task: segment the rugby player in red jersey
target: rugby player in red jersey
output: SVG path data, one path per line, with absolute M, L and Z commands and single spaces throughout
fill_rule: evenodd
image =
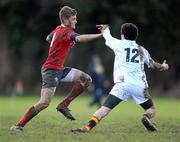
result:
M 93 40 L 102 37 L 102 34 L 86 34 L 80 35 L 74 31 L 76 27 L 77 19 L 77 14 L 76 10 L 64 5 L 61 9 L 59 13 L 59 17 L 62 24 L 58 26 L 47 36 L 46 40 L 50 43 L 49 53 L 47 58 L 41 69 L 42 79 L 41 99 L 34 105 L 28 109 L 28 110 L 16 125 L 12 126 L 9 130 L 16 131 L 21 131 L 26 124 L 35 116 L 44 109 L 48 107 L 55 92 L 56 88 L 60 82 L 74 82 L 72 89 L 64 100 L 57 105 L 56 109 L 63 114 L 66 118 L 72 120 L 76 120 L 71 114 L 68 105 L 88 87 L 92 81 L 89 75 L 77 69 L 72 68 L 68 67 L 64 67 L 64 63 L 72 46 L 77 42 L 85 42 Z

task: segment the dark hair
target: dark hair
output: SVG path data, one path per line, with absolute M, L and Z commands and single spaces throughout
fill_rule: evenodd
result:
M 64 6 L 60 9 L 59 13 L 59 17 L 61 21 L 63 17 L 64 18 L 71 18 L 69 17 L 73 16 L 77 14 L 77 11 L 74 9 L 68 6 Z
M 135 24 L 131 23 L 124 23 L 121 27 L 121 34 L 123 34 L 125 39 L 130 40 L 136 40 L 138 36 L 138 29 Z

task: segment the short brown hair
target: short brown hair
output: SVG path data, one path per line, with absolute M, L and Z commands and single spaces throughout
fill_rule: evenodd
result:
M 130 40 L 136 40 L 138 36 L 138 29 L 135 24 L 131 23 L 124 23 L 121 27 L 121 34 L 123 34 L 125 39 Z
M 62 22 L 62 18 L 70 18 L 72 16 L 77 15 L 77 11 L 74 9 L 68 6 L 64 6 L 60 9 L 59 13 L 59 17 Z

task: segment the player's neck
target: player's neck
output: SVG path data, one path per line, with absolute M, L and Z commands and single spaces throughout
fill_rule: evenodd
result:
M 63 27 L 67 27 L 62 23 L 61 26 Z

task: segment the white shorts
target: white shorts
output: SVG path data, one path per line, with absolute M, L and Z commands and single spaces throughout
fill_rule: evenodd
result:
M 135 103 L 137 104 L 141 104 L 147 101 L 150 98 L 145 97 L 144 92 L 144 88 L 139 86 L 123 82 L 121 83 L 116 83 L 113 87 L 109 94 L 113 95 L 121 99 L 121 100 L 126 101 L 130 98 L 132 98 Z

